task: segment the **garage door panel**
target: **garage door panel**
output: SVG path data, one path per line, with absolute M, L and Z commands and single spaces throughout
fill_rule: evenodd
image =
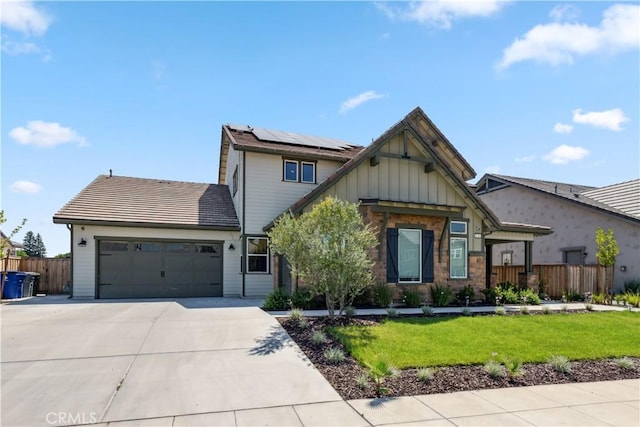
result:
M 99 298 L 166 297 L 223 296 L 222 271 L 222 243 L 161 242 L 129 242 L 101 241 L 99 257 Z

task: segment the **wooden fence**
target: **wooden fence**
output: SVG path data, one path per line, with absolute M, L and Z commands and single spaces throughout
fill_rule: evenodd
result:
M 71 283 L 71 258 L 23 258 L 21 259 L 9 259 L 9 271 L 15 270 L 29 272 L 35 272 L 40 274 L 40 278 L 38 290 L 50 294 L 60 294 L 68 292 L 65 288 Z
M 548 294 L 551 298 L 560 298 L 565 291 L 570 290 L 583 294 L 587 292 L 595 293 L 604 292 L 604 280 L 608 280 L 610 284 L 613 272 L 613 268 L 605 268 L 598 265 L 541 264 L 533 266 L 533 271 L 544 284 L 544 292 Z M 505 266 L 493 266 L 492 272 L 496 275 L 496 283 L 507 282 L 518 284 L 518 274 L 524 271 L 524 266 L 512 265 Z

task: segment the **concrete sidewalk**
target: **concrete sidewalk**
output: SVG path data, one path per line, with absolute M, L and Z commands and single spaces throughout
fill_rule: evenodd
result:
M 640 379 L 629 380 L 510 388 L 380 399 L 351 400 L 257 408 L 253 409 L 158 418 L 131 420 L 101 424 L 102 427 L 129 426 L 342 426 L 554 426 L 640 426 Z

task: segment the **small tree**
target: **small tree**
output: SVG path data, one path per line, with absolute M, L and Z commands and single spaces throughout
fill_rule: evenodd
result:
M 35 257 L 37 252 L 37 248 L 36 239 L 34 233 L 31 231 L 27 231 L 25 234 L 23 241 L 24 250 L 30 258 L 31 257 Z
M 598 246 L 596 257 L 599 264 L 604 267 L 611 267 L 615 265 L 616 258 L 619 253 L 619 248 L 614 233 L 614 229 L 608 229 L 606 233 L 600 226 L 596 231 L 595 241 Z M 604 288 L 612 287 L 612 283 L 605 283 L 606 279 L 606 272 L 603 272 L 604 277 L 602 281 L 603 285 L 610 285 Z M 612 268 L 611 280 L 613 281 L 613 276 L 614 272 Z
M 36 244 L 36 255 L 34 256 L 42 258 L 46 257 L 46 248 L 44 244 L 41 236 L 39 232 L 36 236 L 35 240 Z
M 6 273 L 2 275 L 0 282 L 0 296 L 3 294 L 5 283 L 7 276 L 6 271 L 8 270 L 9 252 L 11 244 L 11 239 L 17 234 L 18 234 L 28 219 L 24 218 L 20 224 L 13 229 L 11 233 L 7 236 L 3 236 L 0 239 L 0 257 L 3 261 L 3 266 L 2 270 Z M 0 226 L 6 222 L 4 210 L 0 210 Z
M 313 295 L 325 294 L 325 300 L 330 319 L 334 317 L 336 307 L 340 316 L 345 307 L 351 305 L 355 297 L 371 284 L 373 279 L 372 269 L 373 263 L 368 251 L 376 244 L 376 238 L 371 228 L 363 223 L 356 204 L 329 197 L 316 205 L 312 210 L 296 218 L 286 215 L 279 219 L 269 234 L 272 250 L 276 253 L 285 255 L 291 264 L 292 272 L 300 277 L 309 288 Z

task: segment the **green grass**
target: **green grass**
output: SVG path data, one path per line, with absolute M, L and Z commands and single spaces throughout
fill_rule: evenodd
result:
M 500 357 L 516 358 L 524 363 L 535 362 L 545 362 L 551 354 L 561 354 L 573 360 L 628 356 L 640 356 L 640 313 L 626 312 L 613 312 L 542 316 L 493 316 L 390 319 L 377 327 L 355 326 L 332 328 L 328 331 L 341 341 L 352 355 L 363 365 L 371 364 L 383 357 L 399 368 L 458 365 L 463 364 L 483 364 L 495 353 Z

